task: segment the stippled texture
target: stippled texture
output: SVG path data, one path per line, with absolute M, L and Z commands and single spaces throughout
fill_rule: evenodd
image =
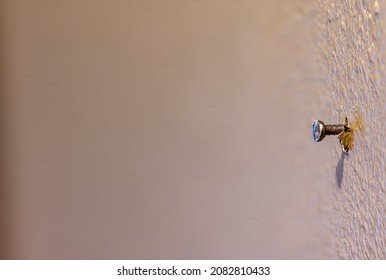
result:
M 383 8 L 378 1 L 346 1 L 326 0 L 320 7 L 320 12 L 323 16 L 320 23 L 323 42 L 321 47 L 324 58 L 326 81 L 326 90 L 321 98 L 324 102 L 326 122 L 339 122 L 346 116 L 352 121 L 358 116 L 363 118 L 364 134 L 356 133 L 354 137 L 354 148 L 347 156 L 342 153 L 337 142 L 330 141 L 333 161 L 329 169 L 331 173 L 331 185 L 335 185 L 335 192 L 337 247 L 339 257 L 343 259 L 386 259 L 386 240 L 385 195 L 386 178 L 385 165 L 385 102 L 384 91 L 382 83 L 384 63 L 382 48 L 384 39 L 382 26 L 385 26 Z

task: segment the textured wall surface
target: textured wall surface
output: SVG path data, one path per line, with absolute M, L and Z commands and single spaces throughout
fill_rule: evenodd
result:
M 321 26 L 323 40 L 322 49 L 326 66 L 326 89 L 322 99 L 326 114 L 326 119 L 331 122 L 340 122 L 346 115 L 352 122 L 359 116 L 362 120 L 364 127 L 364 133 L 356 133 L 354 140 L 354 149 L 346 156 L 342 155 L 337 144 L 331 147 L 336 164 L 336 182 L 339 187 L 335 192 L 337 225 L 336 229 L 337 237 L 337 249 L 341 258 L 362 259 L 386 258 L 386 218 L 385 205 L 386 171 L 385 167 L 386 145 L 385 137 L 386 131 L 385 119 L 386 115 L 384 79 L 385 55 L 384 57 L 385 28 L 384 7 L 377 1 L 324 1 L 323 5 L 320 10 L 324 17 Z M 329 168 L 333 170 L 334 164 Z
M 381 51 L 382 17 L 373 1 L 361 1 L 356 4 L 294 0 L 288 1 L 181 1 L 175 0 L 153 1 L 101 1 L 4 0 L 0 2 L 1 60 L 1 138 L 0 242 L 2 258 L 173 259 L 263 258 L 268 259 L 304 258 L 385 258 L 385 130 L 381 120 L 385 119 L 384 98 L 382 94 L 382 62 Z M 339 121 L 346 115 L 351 120 L 359 113 L 364 120 L 365 134 L 356 136 L 355 149 L 342 158 L 337 139 L 327 139 L 320 143 L 313 143 L 310 129 L 311 121 L 316 118 L 331 122 Z

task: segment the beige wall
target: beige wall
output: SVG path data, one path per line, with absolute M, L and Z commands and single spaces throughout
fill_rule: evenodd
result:
M 353 121 L 358 116 L 362 119 L 364 126 L 364 134 L 358 133 L 355 139 L 355 148 L 348 156 L 343 157 L 337 148 L 332 150 L 332 163 L 329 167 L 332 173 L 341 174 L 341 187 L 334 192 L 337 221 L 338 225 L 335 230 L 337 249 L 341 258 L 358 259 L 386 259 L 386 212 L 385 208 L 386 168 L 385 162 L 386 156 L 386 129 L 385 125 L 386 113 L 384 74 L 385 64 L 384 46 L 385 38 L 385 7 L 384 1 L 363 1 L 342 3 L 338 1 L 325 1 L 324 17 L 328 19 L 326 24 L 321 28 L 325 39 L 324 48 L 320 51 L 326 59 L 327 77 L 325 87 L 330 96 L 323 99 L 323 107 L 328 108 L 334 108 L 330 112 L 331 119 L 343 119 L 345 115 Z
M 330 84 L 321 75 L 326 68 L 319 47 L 327 43 L 320 32 L 324 8 L 298 0 L 288 1 L 93 1 L 3 0 L 1 4 L 1 117 L 2 143 L 1 226 L 2 258 L 73 258 L 77 259 L 220 258 L 333 258 L 349 256 L 338 251 L 341 236 L 336 227 L 341 218 L 334 208 L 336 193 L 347 188 L 345 169 L 341 189 L 336 184 L 334 171 L 339 159 L 331 155 L 340 148 L 334 138 L 316 145 L 312 140 L 309 126 L 314 118 L 336 120 L 336 115 L 327 109 L 329 97 L 323 95 Z M 355 155 L 345 162 L 345 168 Z

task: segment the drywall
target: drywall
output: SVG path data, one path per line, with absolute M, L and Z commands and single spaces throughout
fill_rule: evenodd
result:
M 322 98 L 327 120 L 333 122 L 338 122 L 346 116 L 353 122 L 360 117 L 364 131 L 355 133 L 354 149 L 346 156 L 342 154 L 337 145 L 331 147 L 333 159 L 337 162 L 335 172 L 336 180 L 339 187 L 335 192 L 337 223 L 337 249 L 341 258 L 358 259 L 384 259 L 386 255 L 386 236 L 385 189 L 386 185 L 385 152 L 386 147 L 385 136 L 385 121 L 384 62 L 384 31 L 385 21 L 383 12 L 385 8 L 377 1 L 325 1 L 320 9 L 325 21 L 320 23 L 321 27 L 321 33 L 324 39 L 321 51 L 325 59 L 326 73 L 325 93 Z M 333 170 L 334 164 L 330 164 L 329 169 Z
M 379 41 L 365 34 L 377 35 L 380 25 L 375 16 L 361 29 L 352 15 L 364 16 L 363 8 L 370 10 L 372 2 L 351 6 L 332 6 L 332 2 L 279 1 L 117 1 L 94 1 L 3 0 L 1 4 L 2 113 L 2 139 L 1 232 L 1 250 L 3 258 L 148 259 L 193 259 L 380 258 L 384 257 L 384 145 L 381 119 L 384 108 L 381 101 Z M 310 126 L 314 118 L 332 122 L 346 115 L 353 119 L 353 105 L 365 120 L 365 135 L 357 138 L 356 147 L 341 161 L 337 139 L 327 139 L 322 143 L 313 143 Z M 364 65 L 355 77 L 343 74 L 356 65 L 348 61 L 353 56 L 368 61 L 369 46 L 374 66 Z M 361 45 L 354 48 L 345 46 L 357 36 L 362 36 Z M 362 89 L 356 98 L 353 90 L 357 85 Z M 336 21 L 341 9 L 349 12 Z M 327 56 L 333 50 L 336 58 Z

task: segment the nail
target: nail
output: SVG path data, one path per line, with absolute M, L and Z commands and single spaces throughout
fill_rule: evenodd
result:
M 312 125 L 312 131 L 313 137 L 315 142 L 319 142 L 323 140 L 326 135 L 338 135 L 345 131 L 351 130 L 348 126 L 348 122 L 346 117 L 346 119 L 345 124 L 327 125 L 324 124 L 324 122 L 319 120 L 315 120 Z

